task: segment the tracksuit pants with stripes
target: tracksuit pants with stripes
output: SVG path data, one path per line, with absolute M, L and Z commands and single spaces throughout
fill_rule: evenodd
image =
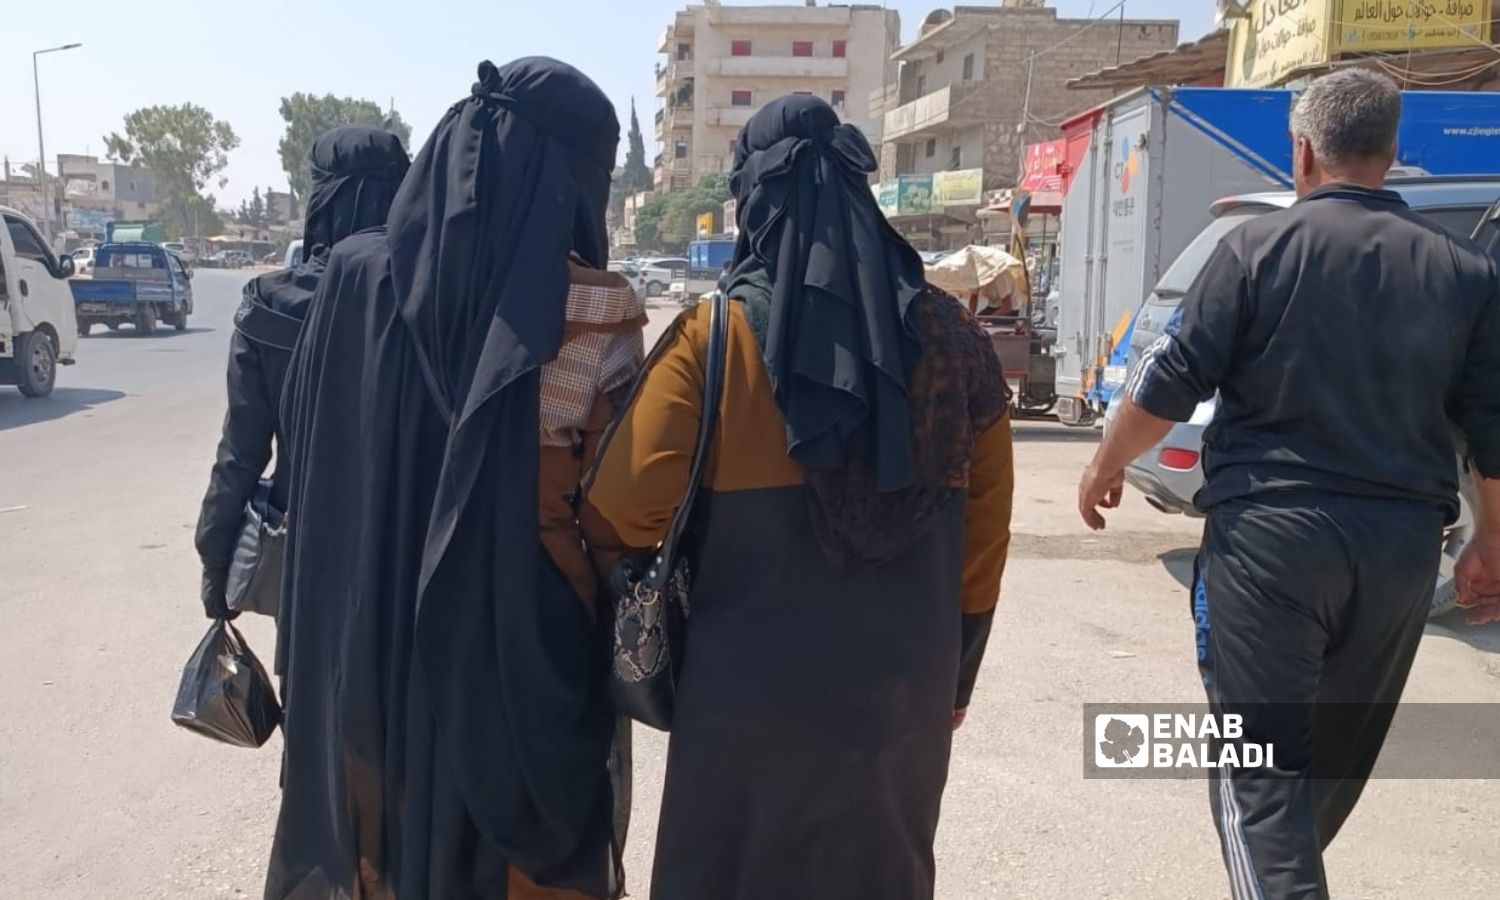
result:
M 1413 662 L 1436 584 L 1443 522 L 1442 509 L 1412 501 L 1288 492 L 1229 502 L 1210 510 L 1192 592 L 1200 670 L 1212 712 L 1244 715 L 1245 742 L 1274 744 L 1274 766 L 1266 769 L 1219 769 L 1210 775 L 1210 799 L 1234 900 L 1328 897 L 1322 854 L 1353 809 L 1376 762 Z

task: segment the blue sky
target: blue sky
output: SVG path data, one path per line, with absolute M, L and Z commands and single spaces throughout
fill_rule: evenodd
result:
M 636 96 L 650 147 L 656 40 L 683 0 L 424 0 L 394 0 L 210 3 L 162 0 L 133 4 L 77 0 L 60 7 L 18 1 L 7 4 L 0 33 L 0 150 L 14 165 L 35 160 L 37 150 L 30 50 L 81 41 L 84 47 L 39 58 L 47 154 L 103 151 L 103 135 L 121 128 L 124 114 L 141 106 L 195 102 L 232 123 L 242 142 L 230 158 L 227 187 L 215 190 L 222 204 L 235 204 L 255 186 L 286 186 L 276 149 L 283 129 L 277 110 L 279 97 L 299 90 L 362 97 L 395 105 L 414 129 L 413 143 L 421 143 L 446 107 L 466 92 L 481 58 L 498 62 L 529 54 L 549 54 L 572 63 L 593 77 L 614 100 L 626 125 L 631 95 Z M 1183 19 L 1182 39 L 1194 39 L 1212 27 L 1212 0 L 1128 0 L 1127 16 Z M 934 0 L 893 0 L 908 40 L 925 15 L 941 5 Z M 1063 15 L 1086 16 L 1113 7 L 1114 0 L 1052 0 Z

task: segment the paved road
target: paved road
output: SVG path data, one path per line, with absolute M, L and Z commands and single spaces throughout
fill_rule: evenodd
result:
M 196 280 L 199 310 L 189 332 L 138 340 L 125 331 L 88 338 L 50 401 L 28 401 L 0 387 L 0 776 L 0 898 L 230 898 L 257 895 L 277 801 L 277 742 L 256 753 L 221 747 L 173 728 L 166 717 L 181 667 L 203 630 L 190 535 L 221 417 L 224 352 L 243 274 L 203 270 Z M 994 640 L 969 725 L 959 734 L 938 851 L 939 898 L 1215 898 L 1226 894 L 1201 782 L 1084 781 L 1080 773 L 1083 702 L 1194 702 L 1198 700 L 1185 589 L 1196 528 L 1188 521 L 1160 516 L 1133 499 L 1100 538 L 1081 533 L 1072 510 L 1072 485 L 1092 449 L 1092 435 L 1025 423 L 1018 430 L 1016 541 Z M 1376 782 L 1328 858 L 1336 895 L 1356 898 L 1489 897 L 1500 879 L 1494 836 L 1500 812 L 1500 783 Z M 1422 700 L 1500 702 L 1500 634 L 1437 626 L 1425 642 L 1408 697 Z M 646 896 L 665 741 L 644 735 L 637 750 L 637 817 L 628 854 L 633 893 Z M 266 622 L 245 625 L 252 644 L 268 655 L 273 636 Z

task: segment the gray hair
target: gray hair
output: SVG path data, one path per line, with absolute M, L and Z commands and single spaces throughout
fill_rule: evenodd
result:
M 1332 166 L 1384 158 L 1394 151 L 1402 108 L 1400 89 L 1389 78 L 1370 70 L 1349 68 L 1316 79 L 1303 91 L 1292 112 L 1290 126 L 1294 138 L 1307 138 L 1319 163 Z

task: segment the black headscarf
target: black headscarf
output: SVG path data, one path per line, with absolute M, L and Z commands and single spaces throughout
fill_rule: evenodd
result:
M 926 286 L 921 258 L 890 226 L 876 204 L 866 176 L 877 168 L 869 142 L 855 126 L 841 123 L 830 105 L 812 96 L 796 95 L 777 99 L 752 117 L 739 135 L 730 187 L 737 201 L 740 230 L 730 295 L 744 297 L 769 278 L 769 312 L 764 331 L 764 359 L 786 424 L 789 454 L 810 472 L 830 472 L 855 462 L 869 471 L 878 492 L 893 492 L 909 487 L 914 475 L 907 383 L 921 350 L 910 316 L 913 302 Z
M 603 897 L 619 889 L 612 857 L 612 795 L 606 766 L 615 724 L 604 691 L 603 635 L 540 543 L 537 514 L 540 368 L 558 354 L 564 334 L 570 251 L 602 268 L 607 256 L 605 217 L 619 131 L 613 108 L 599 88 L 575 69 L 553 60 L 529 57 L 499 68 L 485 61 L 470 94 L 446 112 L 398 190 L 385 231 L 359 234 L 336 246 L 294 360 L 287 401 L 294 486 L 287 564 L 292 640 L 286 732 L 286 786 L 266 897 L 300 897 L 310 883 L 324 896 L 499 896 L 510 865 L 543 884 Z
M 398 136 L 385 130 L 364 126 L 346 126 L 331 130 L 315 139 L 309 153 L 312 187 L 306 202 L 303 252 L 306 259 L 324 258 L 338 241 L 358 231 L 385 223 L 393 198 L 409 167 L 408 155 Z
M 384 224 L 395 193 L 409 166 L 408 154 L 397 135 L 366 126 L 347 126 L 330 130 L 316 138 L 308 155 L 313 184 L 306 203 L 303 256 L 300 264 L 258 277 L 246 285 L 244 316 L 258 315 L 254 305 L 300 322 L 318 285 L 329 251 L 337 242 L 361 230 Z M 276 335 L 274 321 L 266 325 L 268 335 Z M 256 321 L 241 329 L 258 333 Z

